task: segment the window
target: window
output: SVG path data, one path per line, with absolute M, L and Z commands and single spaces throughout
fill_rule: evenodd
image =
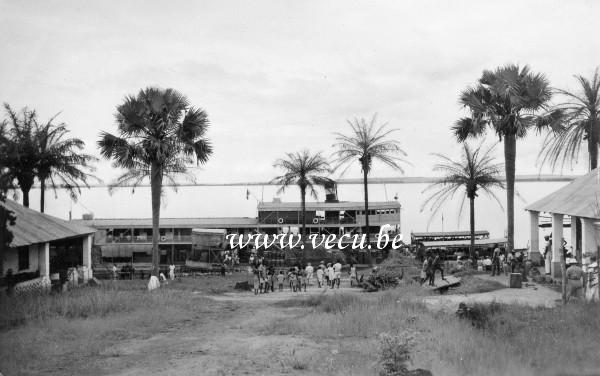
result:
M 19 271 L 29 269 L 29 248 L 30 247 L 27 246 L 18 248 L 18 269 Z

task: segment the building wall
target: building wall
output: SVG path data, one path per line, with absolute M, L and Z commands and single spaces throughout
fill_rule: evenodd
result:
M 28 272 L 36 272 L 39 268 L 39 264 L 38 253 L 41 245 L 29 245 L 29 268 L 22 270 L 18 270 L 18 249 L 16 248 L 9 249 L 4 255 L 4 274 L 9 269 L 13 269 L 13 274 Z

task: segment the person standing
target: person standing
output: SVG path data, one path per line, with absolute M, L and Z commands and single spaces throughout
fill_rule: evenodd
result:
M 283 291 L 284 282 L 285 278 L 284 272 L 282 271 L 281 270 L 277 276 L 277 280 L 280 293 L 281 292 Z
M 492 258 L 492 276 L 500 275 L 500 270 L 499 272 L 500 266 L 500 250 L 497 244 L 496 244 L 493 251 Z
M 173 264 L 172 263 L 169 267 L 169 278 L 172 280 L 176 279 L 175 278 L 175 265 Z
M 320 289 L 323 285 L 323 283 L 324 271 L 322 265 L 319 265 L 319 266 L 316 273 L 318 286 Z
M 351 262 L 350 267 L 349 273 L 350 279 L 350 286 L 352 287 L 354 282 L 355 283 L 358 284 L 356 269 L 356 267 Z
M 571 261 L 571 262 L 566 271 L 567 281 L 567 294 L 566 299 L 567 303 L 573 296 L 578 296 L 579 291 L 583 290 L 583 281 L 582 283 L 583 272 L 582 268 L 575 262 Z
M 552 250 L 552 238 L 546 234 L 545 239 L 547 243 L 544 249 L 544 262 L 546 276 L 551 274 Z
M 333 288 L 337 283 L 337 287 L 339 290 L 340 284 L 342 267 L 342 264 L 338 261 L 333 265 L 334 275 L 332 287 Z
M 309 286 L 313 277 L 314 269 L 310 262 L 308 263 L 305 269 L 306 275 L 307 283 Z
M 431 283 L 431 285 L 434 285 L 435 276 L 435 272 L 438 270 L 440 271 L 442 280 L 445 280 L 443 266 L 439 253 L 436 253 L 436 255 L 433 260 L 432 263 Z

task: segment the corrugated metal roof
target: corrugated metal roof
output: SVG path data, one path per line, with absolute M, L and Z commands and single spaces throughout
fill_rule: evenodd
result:
M 331 202 L 306 202 L 306 211 L 319 210 L 364 210 L 364 202 L 348 202 L 344 201 L 335 203 Z M 258 210 L 291 211 L 301 210 L 301 202 L 264 202 L 258 204 Z M 385 202 L 369 202 L 369 208 L 370 210 L 395 208 L 400 209 L 401 205 L 396 201 L 389 201 Z
M 25 207 L 11 200 L 7 200 L 3 205 L 15 213 L 17 218 L 15 226 L 11 226 L 10 229 L 14 237 L 11 246 L 16 247 L 48 242 L 57 240 L 91 234 L 95 232 L 96 230 L 77 223 L 66 221 Z
M 525 209 L 531 211 L 554 213 L 574 216 L 600 219 L 600 179 L 599 170 L 595 169 L 589 173 L 576 179 L 567 185 L 526 207 Z
M 412 236 L 417 237 L 441 237 L 446 236 L 450 237 L 455 236 L 470 236 L 470 231 L 451 231 L 449 232 L 415 232 L 411 233 Z M 489 232 L 485 230 L 477 230 L 479 231 L 475 231 L 475 235 L 489 235 Z
M 160 218 L 160 228 L 168 227 L 179 228 L 220 228 L 243 227 L 256 227 L 258 222 L 256 218 L 240 217 L 220 217 L 216 218 Z M 152 218 L 110 218 L 101 219 L 83 220 L 78 220 L 72 221 L 87 226 L 98 228 L 152 228 Z
M 446 247 L 450 248 L 455 247 L 470 247 L 470 239 L 465 240 L 445 241 L 435 241 L 423 242 L 423 244 L 426 248 L 439 247 Z M 486 245 L 503 244 L 507 242 L 507 238 L 497 238 L 493 239 L 475 239 L 475 245 Z

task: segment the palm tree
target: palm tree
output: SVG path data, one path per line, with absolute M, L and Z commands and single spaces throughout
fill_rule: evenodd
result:
M 10 129 L 4 130 L 0 138 L 0 143 L 4 144 L 6 157 L 4 163 L 6 169 L 4 179 L 10 184 L 10 188 L 15 189 L 17 185 L 22 193 L 23 205 L 29 208 L 29 193 L 35 181 L 37 161 L 38 161 L 35 133 L 36 112 L 23 108 L 19 114 L 5 103 L 4 107 L 9 117 Z
M 581 146 L 586 140 L 589 158 L 589 169 L 594 170 L 598 164 L 598 145 L 600 141 L 600 77 L 599 68 L 596 69 L 592 78 L 588 79 L 580 75 L 574 75 L 580 86 L 578 92 L 570 92 L 562 89 L 556 91 L 566 97 L 566 102 L 558 105 L 555 109 L 560 115 L 561 127 L 555 132 L 548 132 L 540 155 L 543 164 L 548 162 L 553 170 L 560 160 L 562 169 L 566 161 L 575 162 L 579 154 Z
M 56 193 L 56 188 L 60 186 L 68 190 L 74 201 L 81 192 L 81 183 L 89 188 L 87 180 L 94 177 L 86 171 L 92 170 L 90 162 L 98 160 L 93 156 L 83 153 L 85 143 L 77 138 L 67 138 L 69 132 L 63 123 L 56 125 L 52 123 L 56 116 L 44 124 L 36 126 L 35 132 L 38 149 L 37 177 L 40 182 L 40 211 L 44 213 L 46 183 L 50 181 L 50 186 Z
M 502 208 L 502 205 L 491 188 L 504 188 L 504 184 L 497 177 L 503 168 L 502 164 L 495 163 L 491 153 L 495 145 L 484 151 L 481 150 L 482 145 L 473 150 L 467 143 L 463 143 L 463 151 L 460 163 L 442 154 L 434 154 L 443 160 L 434 166 L 433 170 L 441 172 L 445 175 L 424 190 L 438 189 L 427 198 L 422 207 L 421 212 L 429 204 L 431 208 L 432 216 L 436 214 L 444 202 L 453 199 L 458 190 L 464 189 L 464 194 L 460 204 L 459 215 L 461 214 L 464 206 L 465 199 L 469 198 L 470 208 L 470 233 L 471 237 L 470 254 L 473 258 L 475 247 L 475 200 L 481 190 L 496 200 Z
M 112 186 L 131 184 L 135 187 L 148 177 L 151 187 L 152 219 L 153 230 L 152 237 L 152 247 L 153 275 L 159 275 L 159 227 L 161 196 L 164 179 L 176 184 L 175 176 L 179 174 L 187 174 L 187 166 L 194 162 L 203 164 L 207 162 L 212 153 L 211 143 L 205 136 L 209 123 L 205 110 L 192 107 L 185 96 L 173 89 L 148 88 L 140 90 L 137 96 L 128 96 L 117 108 L 116 118 L 119 135 L 102 132 L 98 144 L 102 157 L 114 160 L 113 165 L 117 168 L 123 168 L 127 170 Z
M 408 155 L 401 149 L 398 140 L 388 138 L 391 134 L 399 129 L 386 130 L 387 123 L 376 126 L 377 115 L 375 114 L 369 123 L 363 118 L 360 119 L 356 118 L 352 121 L 347 121 L 351 128 L 350 136 L 339 133 L 335 133 L 337 142 L 333 146 L 338 149 L 334 152 L 337 163 L 336 169 L 341 166 L 346 165 L 346 168 L 342 171 L 342 175 L 349 168 L 352 161 L 359 161 L 363 174 L 364 199 L 365 211 L 365 226 L 367 244 L 370 245 L 369 224 L 368 191 L 368 176 L 372 168 L 373 161 L 378 160 L 404 174 L 399 162 L 409 163 L 401 157 Z M 371 253 L 369 249 L 369 263 L 371 263 L 370 257 Z
M 301 196 L 302 225 L 301 229 L 302 241 L 305 242 L 306 234 L 306 194 L 308 189 L 312 197 L 317 198 L 316 185 L 324 185 L 332 182 L 332 180 L 326 176 L 332 172 L 329 164 L 320 152 L 312 155 L 309 150 L 305 149 L 301 151 L 293 153 L 286 153 L 285 158 L 279 159 L 275 162 L 273 166 L 284 171 L 283 175 L 276 177 L 270 182 L 281 186 L 277 193 L 283 193 L 290 185 L 296 185 L 299 187 Z M 303 250 L 303 263 L 306 259 L 306 248 L 304 245 Z
M 514 247 L 514 193 L 516 146 L 516 140 L 525 137 L 530 129 L 536 129 L 540 130 L 547 126 L 555 127 L 556 113 L 551 112 L 545 115 L 536 115 L 541 111 L 546 109 L 552 94 L 548 80 L 541 74 L 532 73 L 528 66 L 508 65 L 498 68 L 494 71 L 484 71 L 477 84 L 464 90 L 460 96 L 460 104 L 470 111 L 471 116 L 462 118 L 455 123 L 453 130 L 458 140 L 462 142 L 471 137 L 479 137 L 484 135 L 489 126 L 503 143 L 504 149 L 507 201 L 507 230 L 508 250 L 512 251 Z
M 4 252 L 8 250 L 14 236 L 8 227 L 15 224 L 16 218 L 13 211 L 9 210 L 2 204 L 6 199 L 6 193 L 11 187 L 11 183 L 6 165 L 6 161 L 8 160 L 8 144 L 4 141 L 6 133 L 6 122 L 0 122 L 0 276 L 4 276 L 4 266 L 3 262 L 5 257 Z

